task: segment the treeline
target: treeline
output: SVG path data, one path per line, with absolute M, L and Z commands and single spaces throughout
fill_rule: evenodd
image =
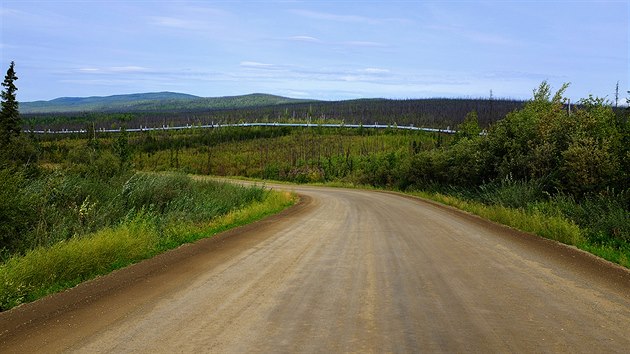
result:
M 176 126 L 189 125 L 205 125 L 215 123 L 262 122 L 285 122 L 289 121 L 314 122 L 344 122 L 348 124 L 388 124 L 409 125 L 444 128 L 453 127 L 462 122 L 468 112 L 476 111 L 481 125 L 485 127 L 502 118 L 508 113 L 523 106 L 523 101 L 500 99 L 419 99 L 399 100 L 377 99 L 361 99 L 331 102 L 321 101 L 306 103 L 278 104 L 269 106 L 234 109 L 190 110 L 145 112 L 103 113 L 96 112 L 74 113 L 27 114 L 23 116 L 25 120 L 25 129 L 34 129 L 38 130 L 85 129 L 89 126 L 98 130 L 102 128 L 109 129 L 122 126 L 133 127 L 160 127 L 164 125 Z

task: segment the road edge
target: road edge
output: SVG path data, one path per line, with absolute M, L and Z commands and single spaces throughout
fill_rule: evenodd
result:
M 188 243 L 112 272 L 81 283 L 71 288 L 46 296 L 35 301 L 19 305 L 9 310 L 0 313 L 0 346 L 11 337 L 21 332 L 25 332 L 41 323 L 53 320 L 65 314 L 90 305 L 112 292 L 119 292 L 125 288 L 137 285 L 140 281 L 158 274 L 166 268 L 171 268 L 188 261 L 192 257 L 218 249 L 229 239 L 237 238 L 242 234 L 257 228 L 272 224 L 281 219 L 298 216 L 308 211 L 311 201 L 310 197 L 300 195 L 297 203 L 277 213 L 260 219 L 248 224 L 235 227 L 216 234 L 212 236 Z
M 374 192 L 398 196 L 421 203 L 425 203 L 463 218 L 483 227 L 499 231 L 506 237 L 510 237 L 525 246 L 534 249 L 539 253 L 551 257 L 556 261 L 577 270 L 595 280 L 601 280 L 601 275 L 605 274 L 607 280 L 627 289 L 628 298 L 630 298 L 630 269 L 573 246 L 565 244 L 555 240 L 549 239 L 533 233 L 520 230 L 513 227 L 490 220 L 464 210 L 429 199 L 394 191 L 374 190 Z

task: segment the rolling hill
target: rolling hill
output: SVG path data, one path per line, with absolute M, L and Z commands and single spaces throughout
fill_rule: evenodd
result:
M 58 98 L 48 101 L 21 102 L 19 108 L 21 114 L 51 113 L 104 112 L 144 112 L 193 111 L 246 108 L 305 102 L 313 102 L 313 100 L 304 100 L 266 94 L 253 94 L 237 96 L 213 97 L 204 97 L 172 92 L 159 92 L 155 93 L 143 93 L 107 96 L 81 97 L 66 97 Z

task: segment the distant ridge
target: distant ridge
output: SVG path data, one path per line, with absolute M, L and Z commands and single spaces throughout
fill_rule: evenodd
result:
M 25 114 L 48 113 L 106 112 L 148 112 L 189 111 L 244 108 L 308 102 L 315 102 L 311 100 L 296 99 L 266 94 L 257 93 L 237 96 L 211 97 L 206 98 L 187 94 L 171 92 L 156 92 L 152 93 L 141 93 L 105 96 L 81 97 L 62 97 L 47 101 L 21 102 L 19 106 L 20 113 Z

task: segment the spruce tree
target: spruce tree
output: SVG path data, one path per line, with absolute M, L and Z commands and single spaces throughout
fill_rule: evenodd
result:
M 2 84 L 4 88 L 1 93 L 0 125 L 0 143 L 4 145 L 8 144 L 11 140 L 19 135 L 21 131 L 21 119 L 18 108 L 18 102 L 16 99 L 16 94 L 17 88 L 13 82 L 19 78 L 15 75 L 14 62 L 12 61 Z

